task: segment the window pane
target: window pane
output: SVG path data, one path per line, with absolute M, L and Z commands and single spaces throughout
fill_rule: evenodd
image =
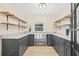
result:
M 43 31 L 43 24 L 35 24 L 35 31 Z

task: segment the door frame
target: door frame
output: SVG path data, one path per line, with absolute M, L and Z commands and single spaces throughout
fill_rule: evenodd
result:
M 71 30 L 71 56 L 76 56 L 76 52 L 75 52 L 77 49 L 77 30 L 76 32 L 77 26 L 77 8 L 79 7 L 79 3 L 71 3 L 71 19 L 70 20 L 71 24 L 71 28 L 70 26 Z

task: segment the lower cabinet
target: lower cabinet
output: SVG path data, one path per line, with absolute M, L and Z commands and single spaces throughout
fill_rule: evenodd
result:
M 20 56 L 24 54 L 24 53 L 28 47 L 29 43 L 29 39 L 28 36 L 26 36 L 20 39 L 19 40 L 19 54 Z
M 19 39 L 3 39 L 2 42 L 2 55 L 5 56 L 22 56 L 26 50 L 30 45 L 33 45 L 33 37 L 34 35 L 33 34 L 29 34 L 29 35 L 23 37 Z
M 64 42 L 64 50 L 65 48 L 64 52 L 65 54 L 63 55 L 67 56 L 71 56 L 71 48 L 70 41 L 66 40 Z
M 53 42 L 52 40 L 53 44 L 54 42 L 53 46 L 59 55 L 65 56 L 64 55 L 64 39 L 61 38 L 54 35 L 53 36 L 53 40 L 52 38 Z
M 19 55 L 22 55 L 24 52 L 23 53 L 24 45 L 23 43 L 24 43 L 22 39 L 20 39 L 19 42 L 19 47 L 18 45 L 19 51 Z
M 34 45 L 34 34 L 30 34 L 29 37 L 29 45 L 32 46 Z
M 60 38 L 62 39 L 60 41 L 59 37 L 57 37 L 58 39 L 58 47 L 57 45 L 58 49 L 60 55 L 64 56 L 64 39 Z
M 48 45 L 50 45 L 54 47 L 54 48 L 60 56 L 70 56 L 71 54 L 71 52 L 70 41 L 67 40 L 57 36 L 55 35 L 49 34 L 47 35 L 48 39 Z
M 48 46 L 52 46 L 53 44 L 52 40 L 53 38 L 51 34 L 48 34 L 47 37 L 47 44 Z
M 18 39 L 3 39 L 2 42 L 2 55 L 5 56 L 15 56 L 19 55 L 19 50 L 18 46 L 19 48 L 19 43 Z
M 76 47 L 77 48 L 73 50 L 75 50 L 75 56 L 79 56 L 79 44 L 77 44 Z

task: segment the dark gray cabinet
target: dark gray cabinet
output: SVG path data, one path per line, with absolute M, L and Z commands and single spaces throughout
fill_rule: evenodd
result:
M 28 35 L 20 39 L 19 40 L 19 55 L 23 55 L 27 48 L 28 48 L 29 43 L 29 39 L 28 36 L 30 35 Z
M 58 51 L 60 51 L 59 54 L 63 56 L 64 56 L 64 39 L 60 38 L 60 40 L 58 36 Z
M 59 45 L 58 38 L 56 36 L 52 36 L 54 37 L 54 41 L 52 42 L 56 43 L 54 45 L 56 51 L 59 52 Z
M 29 45 L 32 46 L 34 45 L 34 34 L 30 34 L 29 37 Z
M 18 49 L 19 44 L 18 39 L 14 40 L 16 39 L 9 40 L 11 39 L 3 39 L 2 42 L 2 55 L 5 56 L 15 56 L 13 55 L 17 56 L 19 53 L 18 54 L 19 48 Z
M 23 40 L 21 38 L 19 41 L 19 47 L 17 46 L 19 49 L 19 55 L 22 55 L 23 53 L 23 47 L 24 49 L 23 45 L 24 47 L 23 42 Z
M 64 42 L 64 46 L 65 52 L 64 50 L 65 54 L 63 55 L 67 56 L 71 56 L 71 48 L 70 41 L 66 40 Z
M 53 45 L 52 38 L 53 40 L 53 36 L 50 34 L 48 34 L 47 37 L 47 44 L 48 46 L 52 46 Z
M 55 35 L 49 34 L 47 35 L 48 39 L 48 45 L 49 45 L 53 46 L 59 55 L 64 56 L 70 56 L 71 54 L 71 50 L 70 41 L 67 40 L 57 36 Z
M 2 42 L 2 55 L 5 56 L 20 56 L 18 55 L 22 56 L 26 50 L 30 45 L 33 45 L 33 37 L 34 35 L 33 34 L 29 34 L 29 35 L 23 37 L 19 39 L 3 39 Z
M 75 56 L 79 56 L 79 45 L 78 43 L 76 49 L 74 49 L 75 51 Z

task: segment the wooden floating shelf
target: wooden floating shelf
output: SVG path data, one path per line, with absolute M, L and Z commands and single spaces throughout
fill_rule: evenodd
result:
M 65 24 L 61 25 L 56 27 L 59 27 L 66 26 L 70 26 L 70 24 Z
M 70 24 L 69 20 L 70 16 L 68 15 L 66 16 L 65 16 L 62 18 L 58 20 L 54 21 L 54 27 L 57 28 L 57 27 L 60 28 L 63 26 L 70 26 Z M 65 22 L 66 21 L 66 23 L 62 23 Z
M 8 16 L 12 16 L 17 19 L 25 23 L 27 23 L 27 22 L 17 17 L 9 12 L 0 12 L 1 13 Z
M 18 24 L 9 23 L 5 22 L 0 23 L 3 24 L 7 24 L 11 25 L 18 26 Z
M 20 26 L 23 27 L 28 27 L 26 26 Z
M 15 16 L 14 15 L 8 12 L 0 12 L 1 13 L 5 15 L 11 16 Z
M 66 18 L 70 18 L 70 16 L 68 15 L 54 22 L 55 23 L 63 21 L 61 20 L 67 20 L 65 19 L 69 20 Z
M 2 13 L 3 15 L 5 15 L 6 18 L 6 22 L 3 21 L 3 22 L 0 22 L 0 24 L 6 24 L 6 30 L 9 30 L 9 25 L 12 25 L 12 26 L 17 26 L 18 29 L 21 29 L 21 28 L 24 29 L 27 28 L 27 22 L 17 17 L 11 13 L 9 12 L 0 12 L 0 13 Z M 14 22 L 14 19 L 16 22 Z M 12 18 L 12 19 L 11 18 Z M 16 23 L 17 22 L 17 23 Z
M 10 25 L 19 26 L 18 24 L 9 23 L 5 22 L 0 23 L 2 24 L 6 24 Z M 20 27 L 28 27 L 26 26 L 20 25 Z
M 22 20 L 15 16 L 12 16 L 17 19 L 18 19 L 18 20 L 23 22 L 26 23 L 28 23 L 26 21 Z

